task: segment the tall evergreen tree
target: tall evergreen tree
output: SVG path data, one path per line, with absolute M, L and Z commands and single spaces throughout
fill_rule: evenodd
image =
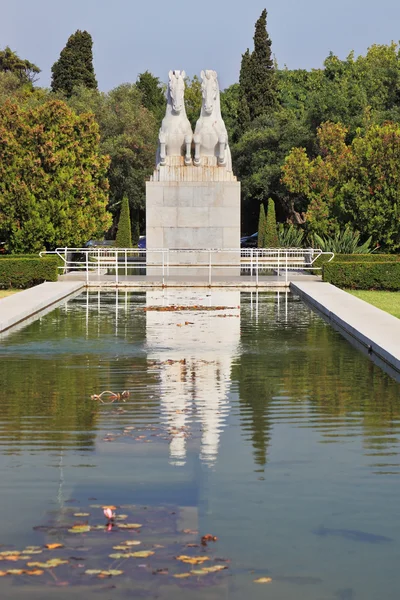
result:
M 155 117 L 158 125 L 160 124 L 163 117 L 164 117 L 166 105 L 166 100 L 163 88 L 158 78 L 152 75 L 148 70 L 143 73 L 139 74 L 136 86 L 142 94 L 142 103 Z
M 54 92 L 61 91 L 68 97 L 72 95 L 74 87 L 79 86 L 83 86 L 92 89 L 97 89 L 97 83 L 94 71 L 92 47 L 93 43 L 91 35 L 86 31 L 77 30 L 69 39 L 65 47 L 61 52 L 59 60 L 52 65 L 52 78 L 51 87 Z
M 275 74 L 274 63 L 271 54 L 271 40 L 266 29 L 267 23 L 267 12 L 265 8 L 255 25 L 254 46 L 254 50 L 251 56 L 251 62 L 250 67 L 252 84 L 248 100 L 250 115 L 252 120 L 259 116 L 268 112 L 276 106 L 278 93 L 276 73 Z
M 115 246 L 118 248 L 132 248 L 132 241 L 131 226 L 129 204 L 128 198 L 125 195 L 122 202 L 120 215 L 118 225 L 118 229 L 115 242 Z
M 265 246 L 266 221 L 266 218 L 265 211 L 263 203 L 261 203 L 260 208 L 259 216 L 258 231 L 258 248 L 264 248 Z
M 239 92 L 238 115 L 237 117 L 238 121 L 238 128 L 237 132 L 239 137 L 248 129 L 251 120 L 248 102 L 248 98 L 250 98 L 251 88 L 251 56 L 248 48 L 242 56 L 241 66 L 239 80 Z
M 268 204 L 267 215 L 266 220 L 265 235 L 264 244 L 266 248 L 279 248 L 279 243 L 277 229 L 276 217 L 275 208 L 275 204 L 273 200 L 269 197 Z

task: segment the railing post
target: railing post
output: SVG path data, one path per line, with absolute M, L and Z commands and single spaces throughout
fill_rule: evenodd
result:
M 209 251 L 209 287 L 211 287 L 211 276 L 212 278 L 211 269 L 212 267 L 211 266 L 212 262 L 211 264 L 211 251 Z
M 116 275 L 116 284 L 118 287 L 118 250 L 115 250 L 115 257 L 116 271 L 115 269 Z
M 287 250 L 286 252 L 286 261 L 285 278 L 285 283 L 287 286 L 288 278 L 287 274 L 288 270 L 288 259 Z
M 164 288 L 165 280 L 165 264 L 164 249 L 162 249 L 162 285 Z
M 257 250 L 256 259 L 256 287 L 258 287 L 259 273 L 259 265 L 258 263 L 259 253 Z
M 127 249 L 125 249 L 125 275 L 127 278 Z
M 251 279 L 253 276 L 253 250 L 255 249 L 251 248 L 250 251 L 251 249 Z
M 280 250 L 278 247 L 278 265 L 277 274 L 279 280 L 280 272 Z
M 87 286 L 89 282 L 89 269 L 88 250 L 86 250 L 86 282 Z
M 100 277 L 100 248 L 98 248 L 97 253 L 98 272 L 98 277 Z
M 64 253 L 65 257 L 64 255 L 65 260 L 64 267 L 64 272 L 66 273 L 68 272 L 67 265 L 67 255 L 68 257 L 67 251 L 67 247 L 64 248 Z

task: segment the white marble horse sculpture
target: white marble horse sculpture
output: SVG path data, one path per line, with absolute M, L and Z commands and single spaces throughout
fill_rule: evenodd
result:
M 185 71 L 174 70 L 169 72 L 169 80 L 167 94 L 167 104 L 166 113 L 161 125 L 159 133 L 159 146 L 157 154 L 157 165 L 163 166 L 167 164 L 167 156 L 185 156 L 185 165 L 192 165 L 191 150 L 193 135 L 191 126 L 186 114 L 184 99 L 185 84 L 184 80 L 186 76 Z
M 202 85 L 202 92 L 203 100 L 202 104 L 201 115 L 196 125 L 194 137 L 195 150 L 194 163 L 195 167 L 201 165 L 201 160 L 202 156 L 216 156 L 218 166 L 226 167 L 227 170 L 232 171 L 232 164 L 227 131 L 221 115 L 219 86 L 216 72 L 212 70 L 201 71 Z

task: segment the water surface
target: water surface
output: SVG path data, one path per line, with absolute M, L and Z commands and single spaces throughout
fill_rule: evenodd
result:
M 0 595 L 11 600 L 63 598 L 161 598 L 271 598 L 275 600 L 396 599 L 400 596 L 397 575 L 400 544 L 400 524 L 397 517 L 400 486 L 399 434 L 400 406 L 399 385 L 354 348 L 297 298 L 287 294 L 226 291 L 176 291 L 129 293 L 86 292 L 3 340 L 0 347 L 1 412 L 0 417 L 0 461 L 2 521 L 0 525 L 0 553 L 54 542 L 64 544 L 64 548 L 31 556 L 30 562 L 41 562 L 58 556 L 69 563 L 45 571 L 41 576 L 9 575 L 0 578 Z M 112 528 L 104 530 L 103 505 L 115 505 L 117 515 L 128 514 L 125 523 L 143 524 L 140 530 Z M 133 549 L 154 552 L 150 557 L 112 560 L 113 547 L 129 540 L 142 542 Z M 104 404 L 90 397 L 104 390 L 131 392 L 128 401 Z M 83 573 L 88 569 L 106 570 L 117 566 L 124 573 L 107 579 Z M 0 571 L 27 569 L 25 560 L 0 560 Z M 174 558 L 181 555 L 210 558 L 195 567 Z M 72 533 L 73 525 L 89 523 L 90 532 Z M 215 573 L 200 573 L 202 566 L 228 566 Z M 203 547 L 199 540 L 207 533 L 219 538 Z M 196 310 L 158 310 L 173 304 Z M 270 584 L 253 583 L 259 577 L 271 577 Z M 198 571 L 180 580 L 173 575 Z

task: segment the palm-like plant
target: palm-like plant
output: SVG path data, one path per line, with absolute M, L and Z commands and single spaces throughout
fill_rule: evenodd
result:
M 292 224 L 279 224 L 278 228 L 278 232 L 279 246 L 283 248 L 300 248 L 303 246 L 304 236 L 304 232 L 301 228 L 296 226 Z
M 360 233 L 352 229 L 350 225 L 347 225 L 344 229 L 338 232 L 332 237 L 322 237 L 315 233 L 312 235 L 313 246 L 325 252 L 333 252 L 336 254 L 367 254 L 372 253 L 375 249 L 371 248 L 372 237 L 370 237 L 362 244 L 360 244 Z

